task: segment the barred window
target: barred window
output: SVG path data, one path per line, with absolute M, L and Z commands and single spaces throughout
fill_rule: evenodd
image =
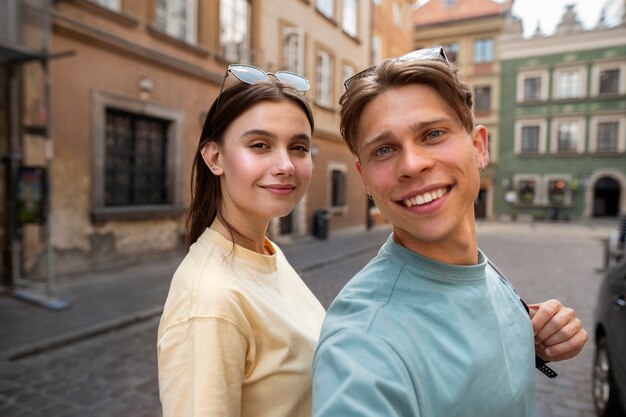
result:
M 166 160 L 168 121 L 134 114 L 107 108 L 106 113 L 105 153 L 105 187 L 104 206 L 152 205 L 167 204 L 168 187 Z

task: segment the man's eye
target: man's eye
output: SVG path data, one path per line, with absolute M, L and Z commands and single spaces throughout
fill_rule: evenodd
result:
M 379 148 L 378 148 L 374 151 L 374 155 L 377 156 L 383 156 L 391 152 L 391 147 L 387 146 L 383 146 Z
M 443 135 L 443 132 L 439 130 L 435 130 L 433 131 L 432 131 L 427 134 L 427 138 L 430 139 L 435 139 Z

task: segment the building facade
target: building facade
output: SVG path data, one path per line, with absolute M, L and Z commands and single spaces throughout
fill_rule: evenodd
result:
M 316 123 L 314 135 L 313 156 L 314 170 L 307 196 L 289 216 L 276 221 L 272 228 L 279 243 L 293 236 L 322 232 L 315 227 L 315 220 L 324 214 L 330 232 L 344 229 L 365 227 L 366 219 L 366 209 L 367 205 L 358 175 L 354 168 L 354 158 L 345 145 L 339 133 L 339 99 L 343 91 L 343 81 L 356 72 L 368 66 L 370 62 L 370 48 L 372 7 L 368 2 L 352 0 L 317 0 L 313 1 L 293 0 L 286 2 L 278 0 L 260 2 L 262 7 L 253 17 L 253 32 L 252 43 L 258 65 L 271 70 L 285 69 L 305 75 L 311 81 L 311 89 L 307 94 L 312 107 Z
M 455 64 L 463 81 L 472 88 L 474 95 L 474 105 L 475 123 L 486 126 L 489 136 L 490 164 L 482 174 L 480 194 L 475 203 L 476 218 L 493 218 L 494 177 L 499 165 L 498 154 L 500 136 L 498 120 L 500 109 L 500 76 L 499 37 L 511 8 L 510 2 L 499 3 L 489 0 L 431 0 L 413 12 L 414 34 L 415 49 L 437 45 L 443 46 L 450 61 Z
M 513 218 L 523 216 L 538 219 L 576 219 L 594 217 L 614 217 L 626 211 L 626 25 L 623 18 L 617 26 L 607 27 L 602 19 L 594 30 L 583 30 L 575 12 L 574 6 L 568 6 L 562 20 L 555 33 L 550 36 L 537 35 L 528 39 L 522 38 L 520 25 L 512 21 L 499 44 L 502 63 L 500 97 L 500 128 L 499 169 L 497 177 L 494 210 L 500 218 Z
M 1 182 L 0 190 L 2 221 L 0 240 L 3 251 L 2 284 L 11 288 L 22 278 L 41 281 L 49 266 L 61 281 L 86 272 L 157 258 L 184 249 L 184 217 L 190 198 L 190 174 L 193 157 L 206 112 L 220 90 L 229 63 L 252 64 L 267 71 L 292 70 L 310 79 L 311 89 L 307 94 L 316 120 L 313 151 L 314 171 L 308 194 L 291 215 L 273 222 L 268 233 L 279 242 L 315 232 L 314 221 L 324 212 L 330 232 L 366 226 L 369 206 L 351 155 L 339 134 L 339 98 L 346 78 L 372 64 L 373 3 L 353 0 L 203 0 L 60 0 L 9 0 L 0 3 L 2 22 L 24 21 L 22 26 L 42 26 L 25 7 L 34 4 L 48 14 L 47 44 L 24 54 L 35 62 L 20 63 L 19 70 L 10 61 L 21 45 L 6 47 L 8 36 L 0 39 L 0 82 L 2 118 L 0 124 Z M 27 202 L 39 204 L 31 196 L 34 191 L 48 191 L 49 203 L 43 210 L 27 210 L 23 219 L 18 208 L 18 173 L 31 179 Z M 405 16 L 411 1 L 402 1 L 401 15 Z M 383 38 L 391 54 L 396 40 Z

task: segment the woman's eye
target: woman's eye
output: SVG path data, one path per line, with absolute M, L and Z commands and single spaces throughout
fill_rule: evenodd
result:
M 269 147 L 264 143 L 255 143 L 250 146 L 251 148 L 260 150 L 264 149 L 268 149 Z

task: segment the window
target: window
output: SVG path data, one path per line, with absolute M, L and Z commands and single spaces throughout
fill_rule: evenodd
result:
M 475 111 L 487 111 L 491 110 L 491 86 L 480 86 L 474 88 L 474 105 Z
M 589 131 L 590 135 L 589 147 L 590 152 L 607 153 L 626 152 L 626 115 L 620 114 L 616 115 L 609 115 L 595 116 L 591 118 Z
M 554 75 L 555 82 L 554 85 L 554 97 L 558 99 L 576 98 L 583 97 L 585 93 L 584 68 L 575 68 L 559 69 L 555 70 Z
M 376 65 L 382 62 L 382 39 L 378 36 L 374 35 L 372 39 L 372 52 L 371 50 L 372 55 L 371 59 L 373 65 Z
M 342 67 L 342 83 L 349 78 L 355 74 L 356 72 L 355 68 L 350 65 L 346 64 L 345 63 Z
M 541 77 L 531 77 L 524 80 L 524 100 L 527 101 L 540 100 L 541 96 Z
M 343 0 L 342 28 L 345 32 L 351 36 L 356 37 L 357 35 L 357 0 Z
M 250 63 L 250 5 L 248 0 L 220 0 L 220 43 L 225 59 L 232 62 L 246 63 Z
M 474 41 L 473 62 L 476 63 L 492 62 L 494 59 L 494 42 L 493 38 L 487 38 L 485 39 L 478 39 Z
M 105 156 L 104 160 L 105 170 L 104 205 L 108 207 L 116 206 L 167 204 L 167 187 L 166 154 L 168 143 L 167 133 L 168 127 L 167 121 L 119 111 L 112 109 L 106 109 Z
M 120 11 L 121 9 L 120 0 L 90 0 L 90 1 L 99 5 L 106 8 L 116 11 Z
M 618 122 L 602 122 L 597 124 L 597 139 L 596 152 L 613 152 L 617 151 L 618 128 L 619 126 Z
M 619 93 L 619 77 L 620 73 L 619 69 L 609 69 L 600 71 L 599 90 L 599 94 L 615 93 Z
M 572 152 L 576 149 L 580 134 L 577 123 L 573 122 L 564 122 L 559 124 L 557 136 L 558 134 L 557 151 L 560 152 Z
M 516 96 L 518 102 L 547 100 L 548 96 L 548 70 L 540 70 L 538 71 L 523 71 L 517 74 L 517 92 Z
M 317 54 L 316 71 L 316 103 L 321 106 L 328 107 L 332 107 L 332 87 L 333 83 L 332 64 L 331 56 L 325 51 L 320 50 Z
M 283 69 L 300 74 L 304 74 L 304 31 L 300 28 L 289 27 L 284 29 Z
M 197 17 L 197 7 L 196 0 L 158 0 L 156 4 L 156 26 L 161 30 L 169 35 L 180 39 L 190 43 L 195 43 L 197 39 L 196 21 Z
M 383 0 L 373 0 L 374 5 L 376 6 L 380 6 L 382 1 Z
M 458 58 L 459 48 L 459 47 L 458 43 L 454 42 L 453 43 L 449 43 L 445 45 L 443 45 L 444 51 L 446 55 L 450 62 L 456 62 Z
M 553 205 L 566 205 L 571 203 L 571 193 L 570 189 L 569 184 L 571 180 L 569 176 L 546 176 L 547 198 L 548 204 Z
M 316 0 L 316 6 L 317 10 L 327 17 L 332 19 L 334 16 L 334 0 Z
M 392 12 L 394 24 L 397 26 L 402 26 L 402 14 L 401 5 L 396 1 L 395 0 L 392 6 Z
M 527 120 L 519 120 L 516 122 L 515 133 L 515 150 L 516 154 L 524 154 L 535 155 L 545 153 L 546 145 L 546 128 L 547 124 L 545 119 L 529 119 Z
M 594 64 L 592 68 L 591 85 L 591 93 L 593 96 L 606 95 L 626 94 L 626 61 L 620 62 L 605 62 Z
M 332 208 L 341 208 L 345 207 L 346 203 L 346 171 L 344 167 L 331 167 L 330 175 L 331 185 L 331 204 L 330 204 Z
M 552 153 L 582 153 L 584 149 L 584 121 L 581 117 L 580 119 L 554 119 L 552 125 L 552 144 L 551 149 Z
M 182 159 L 184 112 L 154 103 L 147 107 L 143 101 L 131 99 L 96 90 L 93 94 L 92 113 L 93 138 L 92 149 L 93 169 L 91 186 L 92 214 L 96 220 L 124 219 L 167 214 L 167 215 L 184 213 L 183 198 L 184 185 Z
M 537 181 L 534 179 L 528 178 L 526 179 L 522 179 L 517 182 L 518 200 L 520 203 L 533 204 L 537 197 Z
M 522 126 L 522 134 L 521 153 L 539 153 L 539 136 L 540 126 Z

